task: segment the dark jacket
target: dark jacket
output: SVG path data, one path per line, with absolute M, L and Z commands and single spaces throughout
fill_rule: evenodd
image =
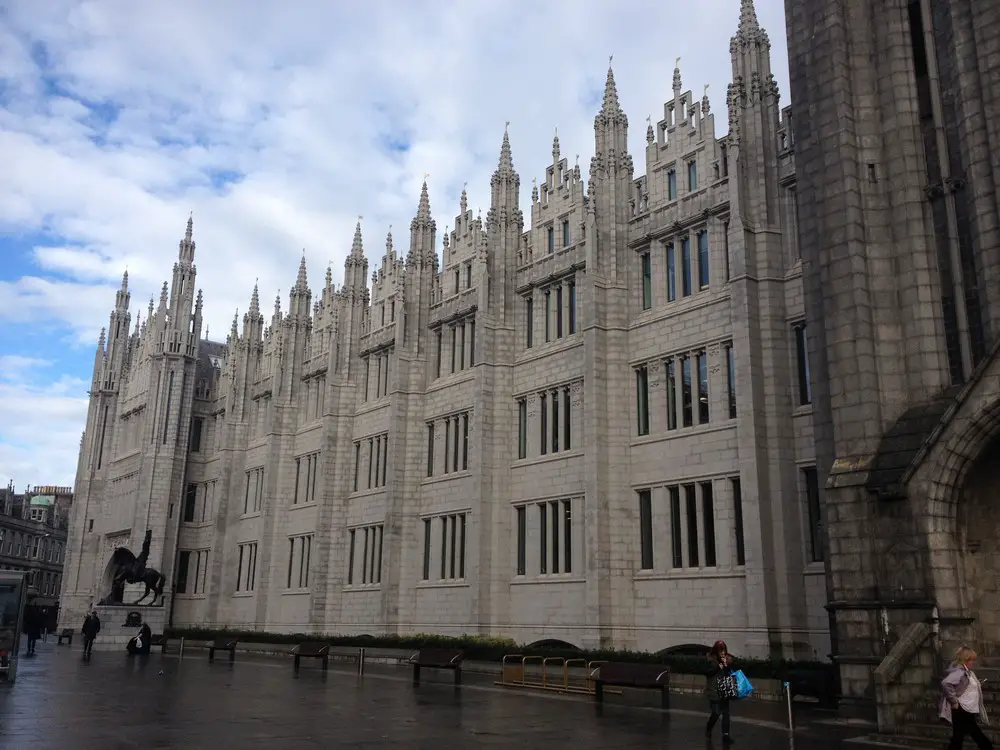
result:
M 733 657 L 729 656 L 728 666 L 722 666 L 713 653 L 708 658 L 708 665 L 706 688 L 705 692 L 710 701 L 719 701 L 724 700 L 719 691 L 719 680 L 723 677 L 732 674 L 733 668 Z
M 33 607 L 26 610 L 24 620 L 24 632 L 30 639 L 36 639 L 40 637 L 41 633 L 41 618 L 36 609 Z
M 81 631 L 85 638 L 93 638 L 97 636 L 101 628 L 100 618 L 96 615 L 88 615 L 85 619 Z

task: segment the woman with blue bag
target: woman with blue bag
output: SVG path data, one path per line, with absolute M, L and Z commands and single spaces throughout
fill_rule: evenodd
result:
M 711 738 L 714 727 L 721 715 L 722 719 L 722 735 L 723 743 L 728 745 L 733 743 L 730 733 L 730 701 L 747 697 L 754 691 L 751 683 L 742 671 L 733 669 L 733 658 L 728 652 L 726 643 L 720 640 L 714 644 L 708 656 L 709 668 L 706 690 L 710 703 L 711 714 L 706 727 L 706 737 Z
M 724 641 L 719 640 L 713 646 L 708 656 L 709 667 L 707 676 L 706 693 L 709 700 L 711 713 L 706 726 L 706 737 L 711 738 L 716 724 L 721 716 L 722 720 L 722 737 L 724 745 L 733 743 L 730 733 L 730 701 L 737 697 L 732 671 L 732 658 Z

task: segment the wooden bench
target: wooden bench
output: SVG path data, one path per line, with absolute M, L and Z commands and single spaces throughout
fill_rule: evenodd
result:
M 669 695 L 670 679 L 669 667 L 664 665 L 614 662 L 606 662 L 593 670 L 590 677 L 595 686 L 595 699 L 598 703 L 603 702 L 603 689 L 605 685 L 611 686 L 636 688 L 657 689 L 661 692 L 661 705 L 664 710 L 669 709 L 670 703 Z
M 321 659 L 323 671 L 328 670 L 330 646 L 326 643 L 320 642 L 303 642 L 294 647 L 291 652 L 294 658 L 294 670 L 300 669 L 300 659 L 304 657 Z
M 159 647 L 161 651 L 161 654 L 166 654 L 168 639 L 163 633 L 159 634 L 151 634 L 150 647 Z
M 459 650 L 427 648 L 414 653 L 409 660 L 413 667 L 413 685 L 419 685 L 421 667 L 440 669 L 448 669 L 453 671 L 455 685 L 460 685 L 462 680 L 462 662 L 465 654 Z
M 71 628 L 65 628 L 58 634 L 57 641 L 57 645 L 62 645 L 64 639 L 68 640 L 68 645 L 72 646 L 73 638 L 76 632 Z
M 237 643 L 236 639 L 225 637 L 215 638 L 209 647 L 208 652 L 208 658 L 210 662 L 214 661 L 216 651 L 229 651 L 229 661 L 232 662 L 235 660 L 235 654 Z

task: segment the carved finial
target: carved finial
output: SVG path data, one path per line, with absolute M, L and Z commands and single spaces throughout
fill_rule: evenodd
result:
M 505 124 L 505 134 L 507 134 L 510 121 L 506 121 Z
M 707 96 L 707 93 L 710 85 L 709 84 L 705 84 L 703 91 L 703 96 Z
M 612 63 L 613 61 L 613 55 L 612 53 L 609 57 L 609 67 Z
M 423 181 L 426 182 L 430 175 L 430 174 L 425 172 L 423 175 Z
M 648 115 L 646 119 L 647 125 L 650 126 L 651 126 L 651 115 Z
M 209 339 L 209 326 L 210 325 L 206 324 L 205 329 L 204 339 L 207 340 Z
M 681 58 L 679 55 L 675 60 L 675 69 L 678 68 L 679 68 L 679 64 L 681 60 Z
M 359 223 L 363 220 L 363 216 L 359 214 L 358 217 L 358 223 L 361 224 Z

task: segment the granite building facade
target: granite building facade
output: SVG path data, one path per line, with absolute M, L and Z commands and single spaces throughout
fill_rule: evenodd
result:
M 833 651 L 846 698 L 870 707 L 878 703 L 880 724 L 894 727 L 933 684 L 935 671 L 953 646 L 966 641 L 988 656 L 1000 654 L 1000 596 L 996 593 L 1000 555 L 995 497 L 1000 451 L 1000 362 L 997 358 L 1000 286 L 1000 6 L 987 0 L 786 0 L 792 96 L 794 100 L 800 244 L 804 261 L 806 310 L 811 342 L 817 468 L 825 490 Z
M 196 292 L 193 229 L 189 221 L 170 283 L 133 329 L 126 277 L 96 357 L 90 411 L 81 450 L 64 604 L 70 622 L 106 591 L 110 552 L 123 544 L 136 551 L 146 529 L 153 531 L 149 564 L 169 575 L 166 603 L 173 624 L 301 632 L 486 634 L 649 650 L 724 638 L 742 655 L 825 656 L 829 649 L 817 475 L 813 447 L 810 367 L 794 196 L 796 179 L 790 109 L 780 110 L 767 36 L 746 1 L 731 46 L 733 81 L 728 93 L 728 134 L 719 138 L 709 100 L 686 91 L 676 69 L 662 119 L 646 125 L 645 175 L 636 176 L 612 71 L 594 124 L 595 150 L 586 182 L 553 140 L 552 159 L 531 191 L 529 229 L 520 205 L 521 181 L 505 131 L 485 219 L 470 212 L 465 195 L 440 247 L 425 182 L 403 254 L 389 237 L 372 276 L 358 224 L 339 287 L 328 270 L 313 294 L 303 258 L 286 308 L 263 314 L 257 289 L 224 343 L 202 339 L 202 292 Z

